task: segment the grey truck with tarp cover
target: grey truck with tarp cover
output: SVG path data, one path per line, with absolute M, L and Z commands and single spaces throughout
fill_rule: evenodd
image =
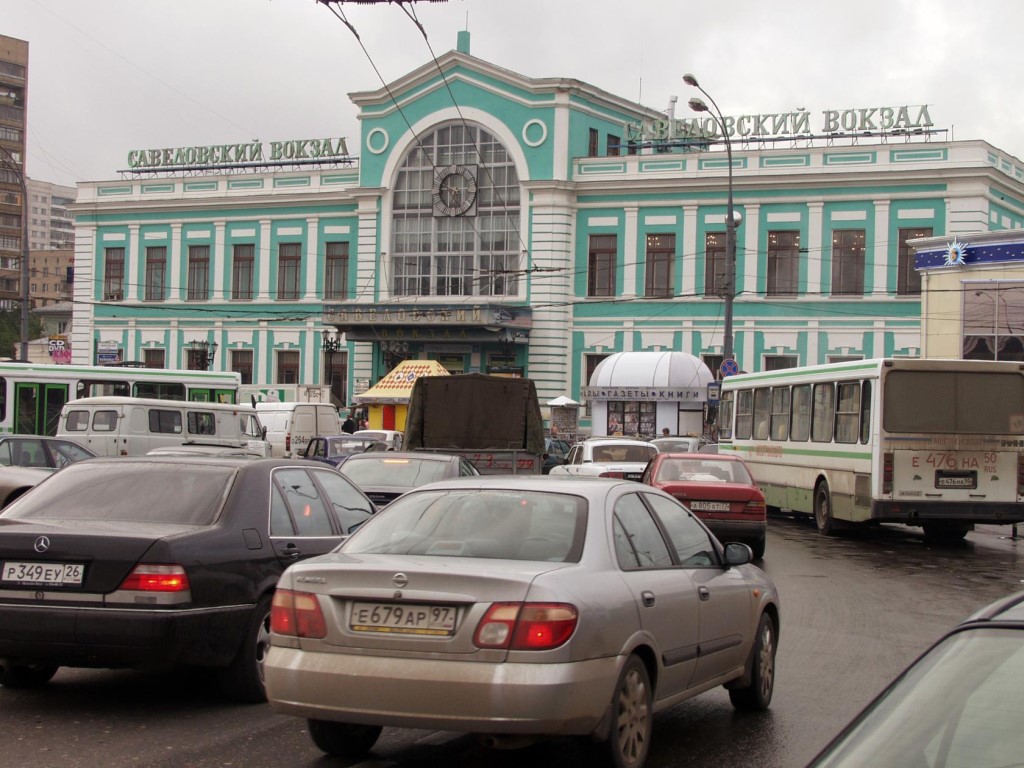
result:
M 481 474 L 540 474 L 545 450 L 544 427 L 535 384 L 531 380 L 473 373 L 444 376 L 422 376 L 413 385 L 408 408 L 405 435 L 405 450 L 426 450 L 461 455 L 471 461 Z

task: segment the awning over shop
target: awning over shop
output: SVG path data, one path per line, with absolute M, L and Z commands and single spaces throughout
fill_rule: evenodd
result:
M 403 404 L 408 403 L 414 383 L 419 376 L 440 376 L 449 375 L 448 370 L 439 362 L 431 360 L 405 360 L 364 393 L 353 396 L 356 402 L 362 404 Z

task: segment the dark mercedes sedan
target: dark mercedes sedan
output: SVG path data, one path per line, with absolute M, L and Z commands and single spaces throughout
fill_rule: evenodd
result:
M 225 695 L 240 701 L 264 701 L 263 662 L 269 642 L 270 602 L 279 577 L 287 566 L 305 558 L 329 552 L 376 511 L 369 499 L 333 468 L 296 460 L 204 456 L 200 459 L 181 457 L 104 458 L 71 464 L 0 512 L 0 685 L 25 688 L 46 683 L 60 667 L 141 668 L 192 665 L 218 668 Z

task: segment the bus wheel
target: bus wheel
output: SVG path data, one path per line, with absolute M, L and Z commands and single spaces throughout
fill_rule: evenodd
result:
M 818 531 L 822 535 L 829 536 L 833 534 L 834 524 L 831 509 L 831 500 L 830 493 L 827 482 L 823 481 L 818 484 L 815 490 L 814 501 L 814 516 Z

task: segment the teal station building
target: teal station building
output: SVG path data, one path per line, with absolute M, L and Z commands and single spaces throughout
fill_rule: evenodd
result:
M 78 184 L 72 353 L 74 363 L 94 363 L 115 349 L 118 359 L 156 367 L 234 370 L 252 385 L 329 384 L 336 404 L 346 405 L 405 359 L 437 360 L 450 371 L 528 376 L 536 382 L 542 403 L 563 396 L 580 401 L 599 362 L 618 352 L 685 352 L 717 373 L 722 361 L 726 263 L 725 220 L 729 185 L 739 214 L 733 311 L 735 356 L 741 370 L 754 371 L 875 356 L 918 356 L 921 352 L 921 281 L 910 240 L 1021 227 L 1024 222 L 1024 163 L 981 140 L 953 141 L 932 123 L 929 107 L 900 106 L 726 117 L 732 169 L 718 121 L 706 115 L 646 107 L 574 78 L 527 78 L 470 54 L 469 34 L 461 32 L 458 47 L 382 88 L 349 94 L 360 122 L 360 135 L 132 151 L 117 179 Z M 579 425 L 605 433 L 584 407 Z

